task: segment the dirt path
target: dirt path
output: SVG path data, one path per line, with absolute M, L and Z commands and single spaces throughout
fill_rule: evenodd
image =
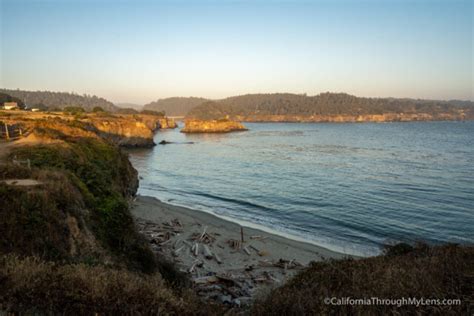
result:
M 9 179 L 7 180 L 1 180 L 0 182 L 4 182 L 5 183 L 8 185 L 19 186 L 35 186 L 40 185 L 43 183 L 33 179 Z

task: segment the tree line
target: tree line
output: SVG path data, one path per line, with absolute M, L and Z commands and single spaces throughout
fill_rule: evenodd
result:
M 443 113 L 456 113 L 461 109 L 474 114 L 474 106 L 472 101 L 448 101 L 390 98 L 372 98 L 358 97 L 344 93 L 331 93 L 327 92 L 314 96 L 308 96 L 304 94 L 277 93 L 273 94 L 253 94 L 231 97 L 217 101 L 208 101 L 192 109 L 187 116 L 191 118 L 210 119 L 221 118 L 227 116 L 244 116 L 285 115 L 300 116 L 367 115 L 390 113 L 403 113 L 407 114 L 416 113 L 438 114 Z
M 106 111 L 115 112 L 118 108 L 111 102 L 103 98 L 92 95 L 86 95 L 88 94 L 81 95 L 74 93 L 43 91 L 28 91 L 16 89 L 17 90 L 9 89 L 0 89 L 0 93 L 5 94 L 16 99 L 21 100 L 22 106 L 29 108 L 38 108 L 42 110 L 56 110 L 63 109 L 66 107 L 79 107 L 83 108 L 87 111 L 92 111 L 95 107 L 99 107 Z

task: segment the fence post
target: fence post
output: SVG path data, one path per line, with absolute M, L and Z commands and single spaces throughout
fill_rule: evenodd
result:
M 7 123 L 5 123 L 6 138 L 8 141 L 10 137 L 9 136 L 9 132 Z

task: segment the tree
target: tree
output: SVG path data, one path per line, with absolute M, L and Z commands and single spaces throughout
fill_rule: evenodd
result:
M 105 112 L 105 111 L 102 107 L 98 106 L 97 106 L 93 108 L 92 112 L 96 113 L 99 112 Z
M 84 113 L 85 111 L 82 107 L 76 106 L 67 106 L 69 107 L 65 107 L 63 111 L 67 114 L 71 114 L 76 115 L 74 114 Z

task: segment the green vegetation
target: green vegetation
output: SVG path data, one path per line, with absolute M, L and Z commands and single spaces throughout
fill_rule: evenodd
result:
M 415 247 L 399 246 L 390 248 L 386 255 L 358 260 L 349 259 L 341 260 L 330 260 L 315 263 L 308 269 L 302 272 L 285 285 L 272 291 L 268 296 L 255 303 L 252 311 L 254 315 L 419 315 L 469 315 L 469 303 L 472 298 L 472 276 L 474 272 L 474 247 L 463 247 L 455 245 L 431 247 L 421 244 Z M 394 305 L 327 305 L 323 299 L 328 298 L 369 298 L 376 297 L 382 299 L 420 298 L 431 299 L 461 299 L 462 305 L 438 305 L 424 306 L 406 305 L 398 307 Z
M 471 101 L 470 106 L 463 102 L 460 108 L 458 101 L 442 101 L 384 98 L 363 98 L 341 93 L 324 93 L 314 96 L 276 93 L 278 94 L 252 94 L 232 97 L 214 102 L 207 102 L 193 108 L 186 117 L 206 120 L 221 118 L 228 114 L 231 118 L 237 116 L 246 117 L 276 115 L 287 115 L 308 117 L 314 115 L 359 115 L 393 113 L 425 113 L 432 114 L 456 112 L 462 108 L 474 115 L 474 108 Z
M 160 99 L 151 103 L 144 105 L 144 110 L 162 111 L 166 113 L 170 116 L 184 116 L 193 108 L 209 100 L 196 97 L 173 97 L 171 98 Z
M 67 144 L 51 145 L 43 145 L 32 147 L 22 147 L 11 153 L 19 159 L 30 159 L 32 166 L 43 170 L 62 171 L 66 172 L 85 198 L 85 203 L 88 209 L 92 210 L 90 215 L 94 232 L 97 239 L 101 240 L 106 247 L 118 255 L 123 256 L 131 266 L 142 271 L 152 272 L 154 268 L 154 263 L 152 254 L 143 244 L 134 228 L 133 220 L 128 210 L 126 198 L 135 192 L 137 185 L 136 172 L 130 164 L 126 156 L 113 146 L 100 139 L 88 138 L 67 138 Z M 43 134 L 47 131 L 51 137 L 55 131 L 44 129 Z M 57 138 L 61 138 L 61 135 L 53 135 Z
M 15 102 L 17 103 L 19 107 L 23 109 L 25 105 L 21 99 L 14 97 L 6 93 L 4 93 L 0 92 L 0 106 L 4 106 L 2 105 L 6 102 Z M 1 92 L 3 90 L 1 89 L 0 89 Z
M 166 116 L 165 115 L 165 114 L 162 110 L 161 112 L 150 110 L 143 110 L 139 113 L 147 115 L 152 115 L 162 117 Z
M 42 91 L 30 91 L 7 89 L 0 89 L 0 93 L 9 95 L 17 99 L 23 100 L 29 108 L 33 108 L 43 106 L 49 109 L 62 108 L 74 106 L 83 108 L 87 111 L 91 111 L 95 107 L 100 107 L 107 111 L 114 111 L 118 108 L 114 104 L 102 98 L 95 96 L 85 95 L 80 95 L 73 93 Z
M 66 114 L 71 114 L 76 115 L 74 114 L 84 113 L 86 112 L 85 109 L 79 106 L 68 106 L 63 109 L 63 112 Z
M 0 199 L 3 205 L 0 213 L 0 229 L 2 233 L 0 244 L 0 253 L 7 253 L 14 252 L 21 255 L 35 255 L 51 260 L 63 260 L 69 258 L 71 247 L 68 240 L 68 227 L 65 218 L 76 215 L 78 210 L 83 208 L 83 201 L 79 191 L 65 175 L 57 172 L 31 171 L 25 168 L 1 165 L 0 170 L 2 178 L 31 178 L 42 182 L 41 189 L 31 190 L 21 186 L 9 186 L 0 182 Z
M 97 106 L 93 108 L 92 111 L 93 112 L 97 113 L 98 112 L 105 112 L 105 111 L 102 107 L 98 106 Z
M 117 111 L 117 113 L 122 114 L 137 114 L 140 112 L 135 109 L 131 108 L 119 108 Z
M 117 147 L 97 136 L 86 123 L 57 119 L 26 121 L 37 137 L 48 140 L 48 144 L 15 147 L 6 161 L 30 159 L 32 169 L 6 162 L 0 165 L 0 179 L 16 179 L 17 184 L 0 183 L 0 229 L 2 236 L 0 243 L 0 310 L 8 312 L 35 314 L 93 314 L 97 313 L 114 314 L 120 313 L 143 314 L 206 315 L 222 315 L 221 307 L 210 304 L 203 305 L 190 289 L 187 277 L 172 264 L 154 255 L 146 242 L 137 232 L 127 202 L 137 189 L 137 174 L 124 153 Z M 34 184 L 21 185 L 22 178 Z

